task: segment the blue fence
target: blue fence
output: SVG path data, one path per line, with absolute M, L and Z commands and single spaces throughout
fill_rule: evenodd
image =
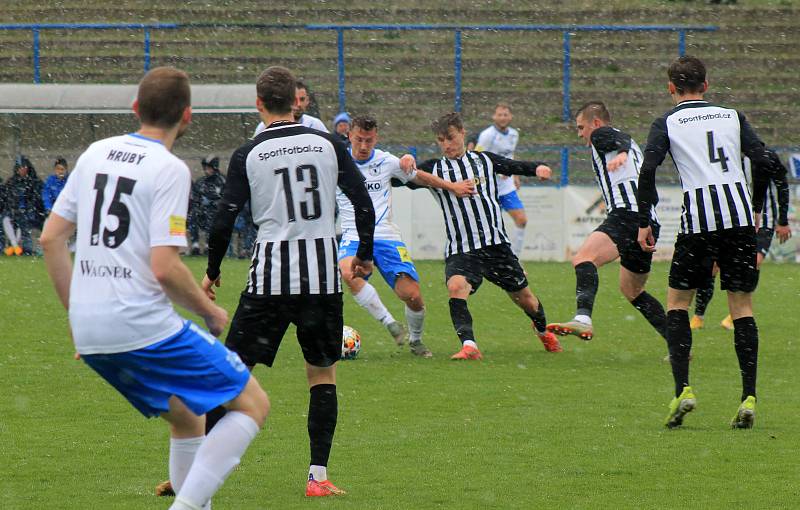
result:
M 373 24 L 355 25 L 321 24 L 298 25 L 253 23 L 239 24 L 195 23 L 111 24 L 10 24 L 0 25 L 0 30 L 30 30 L 32 34 L 33 68 L 33 83 L 40 83 L 40 48 L 39 35 L 42 30 L 142 30 L 144 47 L 143 56 L 143 68 L 145 72 L 149 69 L 151 60 L 150 39 L 152 30 L 165 30 L 187 28 L 211 28 L 294 29 L 321 31 L 332 31 L 336 32 L 339 111 L 347 111 L 346 92 L 345 31 L 451 31 L 454 35 L 454 111 L 462 111 L 462 56 L 463 48 L 462 33 L 466 31 L 504 32 L 511 31 L 548 31 L 561 32 L 563 40 L 562 103 L 562 121 L 571 121 L 571 66 L 572 34 L 579 32 L 666 32 L 677 34 L 677 48 L 679 56 L 686 53 L 686 33 L 717 31 L 717 26 L 641 25 L 438 25 L 416 24 L 392 25 Z M 562 172 L 560 184 L 568 184 L 569 146 L 560 148 L 560 157 Z

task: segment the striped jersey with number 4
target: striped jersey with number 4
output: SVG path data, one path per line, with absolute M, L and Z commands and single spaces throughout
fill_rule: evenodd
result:
M 754 225 L 751 199 L 742 165 L 741 153 L 762 149 L 763 145 L 742 114 L 736 110 L 715 105 L 703 100 L 691 100 L 682 102 L 652 124 L 645 153 L 645 162 L 651 161 L 657 167 L 669 151 L 679 174 L 683 191 L 683 203 L 681 219 L 681 233 L 696 233 Z

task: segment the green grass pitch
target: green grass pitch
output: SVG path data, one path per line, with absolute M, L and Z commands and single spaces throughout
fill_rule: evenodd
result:
M 563 339 L 564 353 L 546 354 L 530 329 L 528 320 L 499 289 L 487 283 L 470 300 L 477 338 L 485 357 L 484 362 L 454 363 L 447 358 L 459 348 L 449 318 L 442 262 L 420 262 L 419 266 L 428 313 L 424 336 L 435 357 L 424 361 L 396 348 L 387 333 L 345 295 L 345 323 L 361 331 L 361 358 L 338 365 L 339 422 L 329 468 L 331 479 L 350 494 L 338 499 L 308 500 L 303 496 L 308 458 L 306 419 L 308 395 L 300 351 L 290 331 L 272 369 L 257 368 L 255 374 L 270 395 L 272 411 L 265 428 L 214 501 L 214 509 L 330 509 L 541 508 L 556 509 L 797 508 L 798 411 L 796 330 L 800 271 L 795 265 L 765 264 L 755 302 L 760 333 L 759 400 L 754 430 L 734 431 L 728 426 L 738 404 L 740 382 L 731 333 L 716 326 L 725 313 L 725 295 L 718 290 L 709 310 L 706 329 L 696 333 L 691 374 L 699 405 L 679 431 L 662 427 L 673 387 L 663 341 L 617 291 L 617 265 L 601 269 L 601 287 L 595 307 L 595 339 L 587 344 L 572 337 Z M 0 259 L 0 382 L 0 505 L 1 509 L 168 508 L 170 501 L 152 496 L 154 485 L 167 477 L 168 433 L 162 420 L 145 420 L 82 362 L 75 361 L 66 330 L 66 315 L 54 296 L 41 259 Z M 574 308 L 574 275 L 568 263 L 525 263 L 534 292 L 542 297 L 550 321 L 568 320 Z M 219 300 L 232 314 L 245 278 L 246 261 L 225 260 Z M 667 264 L 655 264 L 649 288 L 656 297 L 665 299 Z M 402 317 L 402 307 L 380 280 L 374 284 L 396 317 Z M 192 257 L 186 261 L 199 277 L 206 260 Z

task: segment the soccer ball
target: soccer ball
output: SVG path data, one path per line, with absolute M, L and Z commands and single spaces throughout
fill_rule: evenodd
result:
M 349 326 L 344 326 L 342 334 L 342 346 L 341 359 L 356 359 L 361 349 L 361 343 L 360 336 L 357 330 Z

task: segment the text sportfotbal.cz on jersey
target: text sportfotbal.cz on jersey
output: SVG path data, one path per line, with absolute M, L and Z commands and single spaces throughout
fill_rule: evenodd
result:
M 283 147 L 267 152 L 258 153 L 259 160 L 267 160 L 273 157 L 305 153 L 319 153 L 323 152 L 323 146 L 318 146 L 307 145 L 303 146 Z

